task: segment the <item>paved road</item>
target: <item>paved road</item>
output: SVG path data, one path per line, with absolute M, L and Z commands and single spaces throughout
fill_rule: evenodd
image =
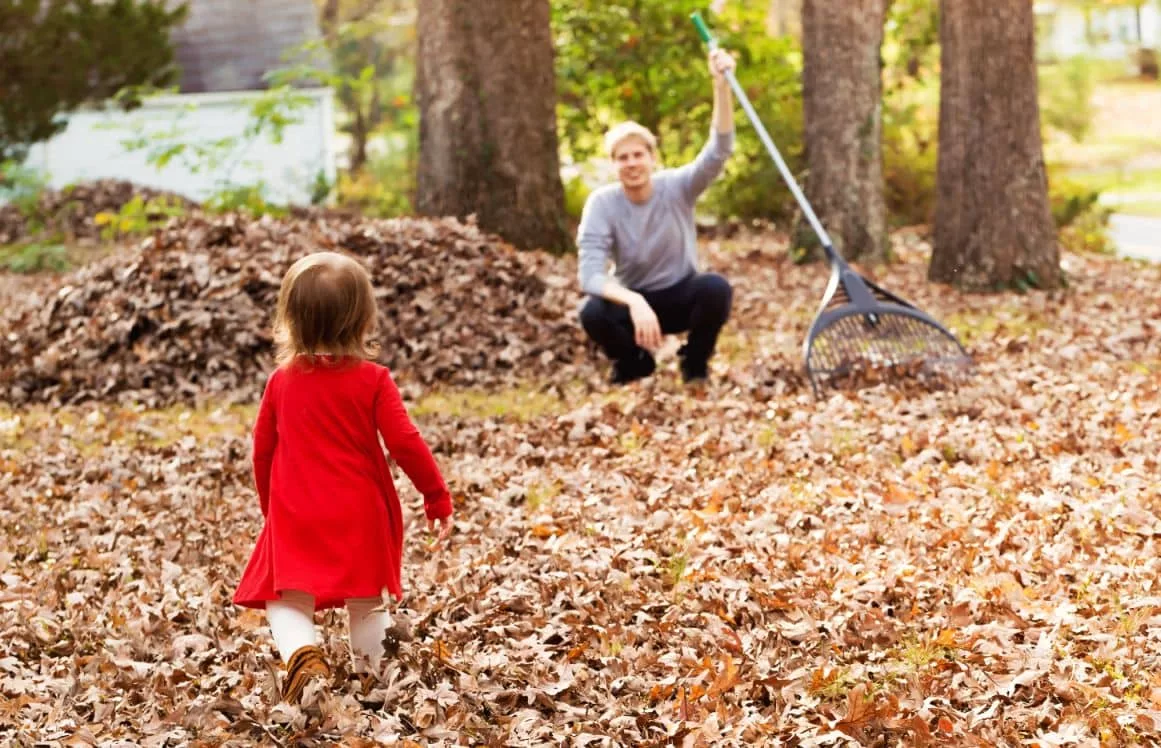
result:
M 1161 218 L 1142 217 L 1114 214 L 1110 219 L 1109 229 L 1111 237 L 1117 247 L 1118 253 L 1122 256 L 1161 262 Z

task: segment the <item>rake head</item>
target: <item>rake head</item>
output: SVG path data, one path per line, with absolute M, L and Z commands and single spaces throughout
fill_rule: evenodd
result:
M 840 282 L 832 282 L 819 313 L 809 331 L 805 345 L 806 369 L 816 396 L 822 386 L 873 384 L 907 378 L 934 378 L 955 376 L 971 366 L 971 358 L 955 336 L 928 315 L 896 296 L 861 278 L 854 303 L 846 292 L 847 282 L 845 278 Z

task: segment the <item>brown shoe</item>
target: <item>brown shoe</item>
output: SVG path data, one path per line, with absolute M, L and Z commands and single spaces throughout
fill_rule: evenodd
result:
M 302 647 L 294 652 L 287 663 L 287 670 L 282 689 L 282 699 L 288 703 L 295 704 L 299 702 L 304 688 L 311 679 L 317 676 L 325 678 L 331 676 L 331 670 L 325 659 L 321 650 L 316 646 L 311 645 Z

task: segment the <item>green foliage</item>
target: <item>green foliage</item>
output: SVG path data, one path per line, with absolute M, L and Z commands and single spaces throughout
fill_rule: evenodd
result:
M 35 216 L 40 196 L 47 185 L 43 175 L 35 170 L 23 166 L 14 160 L 0 161 L 0 203 L 10 203 L 16 206 L 27 219 Z
M 310 201 L 312 205 L 323 205 L 334 191 L 335 187 L 324 170 L 320 169 L 316 174 L 311 189 L 311 196 Z
M 1090 132 L 1095 116 L 1092 100 L 1097 74 L 1092 61 L 1082 57 L 1077 57 L 1052 65 L 1041 66 L 1039 73 L 1039 94 L 1042 125 L 1046 130 L 1060 132 L 1078 143 L 1083 141 Z
M 631 4 L 609 3 L 599 0 L 553 0 L 553 17 L 556 42 L 559 135 L 566 157 L 577 163 L 599 155 L 605 130 L 620 120 L 633 119 L 656 133 L 664 163 L 674 166 L 692 159 L 708 137 L 712 104 L 711 84 L 706 62 L 707 52 L 688 17 L 695 11 L 702 12 L 721 44 L 739 57 L 738 77 L 763 122 L 793 168 L 801 151 L 800 57 L 792 39 L 770 37 L 764 28 L 768 2 L 753 0 L 730 3 L 721 14 L 707 13 L 703 0 L 639 0 Z M 784 211 L 787 195 L 773 163 L 756 138 L 739 138 L 737 153 L 702 206 L 718 214 L 744 217 L 775 216 Z
M 4 43 L 0 45 L 0 161 L 23 159 L 29 146 L 52 137 L 66 125 L 62 115 L 85 104 L 101 102 L 128 87 L 141 84 L 170 85 L 177 77 L 169 31 L 185 17 L 186 5 L 170 9 L 164 0 L 0 0 L 0 27 Z M 120 105 L 132 107 L 135 101 L 121 100 Z
M 147 200 L 140 195 L 134 195 L 133 199 L 126 203 L 116 212 L 99 212 L 94 217 L 95 224 L 101 227 L 101 238 L 108 241 L 119 238 L 136 236 L 148 233 L 157 227 L 163 225 L 171 218 L 183 215 L 185 211 L 181 204 L 164 197 L 160 197 Z
M 0 266 L 9 272 L 27 274 L 48 271 L 60 272 L 65 270 L 70 266 L 67 251 L 64 245 L 57 243 L 48 243 L 32 242 L 4 247 L 0 247 Z
M 246 124 L 238 134 L 215 138 L 201 138 L 192 127 L 183 125 L 183 119 L 198 108 L 196 104 L 186 104 L 179 112 L 174 121 L 160 128 L 150 128 L 148 120 L 138 119 L 127 124 L 119 123 L 110 127 L 129 129 L 132 134 L 120 142 L 127 151 L 145 151 L 147 163 L 160 170 L 172 163 L 178 163 L 191 173 L 220 172 L 215 193 L 207 202 L 207 209 L 222 211 L 237 209 L 256 214 L 281 214 L 285 212 L 269 203 L 265 196 L 265 185 L 239 185 L 233 177 L 236 167 L 255 165 L 244 157 L 254 142 L 266 139 L 274 143 L 281 143 L 287 128 L 301 121 L 301 111 L 311 103 L 312 98 L 287 83 L 282 83 L 264 91 L 251 102 Z M 315 194 L 323 187 L 316 176 L 314 186 Z
M 1112 255 L 1116 253 L 1116 247 L 1108 231 L 1108 213 L 1100 210 L 1089 210 L 1078 215 L 1071 223 L 1060 229 L 1059 238 L 1062 247 L 1070 251 Z
M 1070 178 L 1054 169 L 1049 170 L 1049 197 L 1054 219 L 1058 228 L 1062 228 L 1073 223 L 1085 213 L 1103 210 L 1100 205 L 1101 189 Z
M 282 217 L 288 214 L 287 208 L 270 203 L 266 197 L 266 188 L 264 184 L 260 183 L 255 185 L 226 185 L 212 195 L 205 201 L 204 206 L 209 212 L 224 213 L 238 212 L 256 216 L 270 215 L 276 217 Z
M 339 3 L 327 4 L 321 17 L 323 38 L 302 46 L 308 60 L 281 69 L 273 79 L 277 82 L 301 81 L 329 87 L 334 90 L 344 115 L 339 128 L 351 137 L 350 167 L 353 172 L 361 170 L 371 157 L 368 146 L 383 132 L 395 134 L 417 127 L 418 113 L 411 94 L 414 80 L 416 43 L 415 4 L 409 0 L 381 0 L 348 7 Z
M 918 84 L 924 84 L 937 79 L 940 52 L 939 37 L 939 8 L 937 0 L 892 0 L 885 23 L 882 56 L 884 67 L 884 93 L 888 96 Z
M 373 217 L 392 217 L 412 214 L 416 188 L 416 166 L 418 147 L 417 128 L 406 127 L 384 138 L 386 145 L 385 152 L 380 155 L 372 155 L 364 168 L 356 173 L 344 173 L 339 175 L 337 186 L 337 203 L 342 207 L 352 209 Z
M 565 210 L 567 216 L 575 221 L 579 221 L 586 201 L 592 190 L 585 178 L 579 174 L 564 182 Z
M 264 91 L 251 102 L 246 125 L 235 135 L 213 138 L 201 138 L 192 127 L 183 125 L 184 117 L 197 110 L 197 104 L 186 103 L 171 123 L 157 129 L 149 129 L 150 120 L 133 118 L 128 124 L 118 123 L 108 127 L 128 130 L 133 134 L 119 142 L 128 152 L 144 151 L 148 163 L 160 170 L 174 161 L 192 173 L 225 171 L 221 181 L 223 185 L 232 185 L 231 176 L 237 166 L 251 164 L 243 156 L 255 141 L 266 138 L 275 143 L 282 143 L 286 128 L 301 121 L 301 111 L 311 103 L 311 97 L 284 83 Z
M 938 3 L 934 0 L 894 0 L 890 7 L 884 31 L 883 62 L 882 152 L 885 196 L 890 220 L 895 225 L 927 224 L 933 220 L 937 173 L 939 88 L 938 72 L 940 49 L 939 42 Z
M 897 90 L 885 100 L 883 110 L 882 151 L 885 197 L 891 222 L 896 225 L 914 225 L 930 223 L 933 219 L 936 188 L 938 152 L 938 102 L 938 87 L 934 82 L 928 82 L 906 89 Z
M 1098 188 L 1070 178 L 1054 170 L 1049 171 L 1049 198 L 1061 245 L 1071 251 L 1104 254 L 1115 254 L 1115 247 L 1108 232 L 1108 222 L 1111 211 L 1100 203 L 1101 192 Z

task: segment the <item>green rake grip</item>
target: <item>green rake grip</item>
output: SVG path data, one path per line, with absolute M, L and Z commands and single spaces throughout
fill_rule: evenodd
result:
M 707 25 L 706 25 L 699 12 L 693 12 L 690 17 L 696 28 L 698 34 L 702 42 L 707 44 L 712 48 L 716 46 L 716 42 L 712 36 Z

